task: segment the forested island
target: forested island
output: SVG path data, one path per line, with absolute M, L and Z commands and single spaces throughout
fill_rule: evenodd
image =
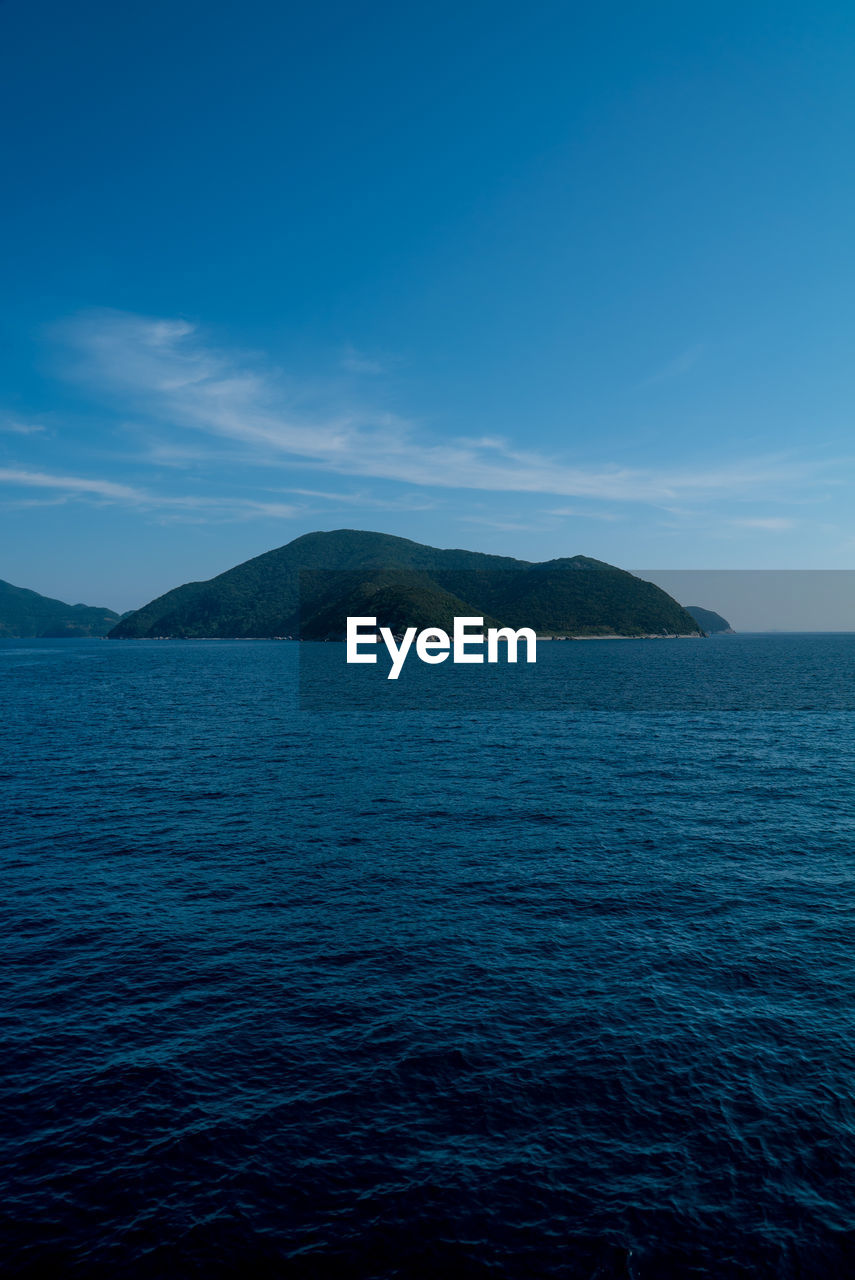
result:
M 120 621 L 109 632 L 110 638 L 262 638 L 341 639 L 347 615 L 371 614 L 384 626 L 448 626 L 455 615 L 483 616 L 486 625 L 528 626 L 543 636 L 701 636 L 704 627 L 662 589 L 608 563 L 580 555 L 536 563 L 460 549 L 439 549 L 388 534 L 351 530 L 311 533 L 243 563 L 208 581 L 189 583 L 171 590 Z

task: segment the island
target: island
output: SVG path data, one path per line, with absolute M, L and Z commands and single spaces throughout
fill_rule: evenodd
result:
M 383 533 L 344 529 L 311 533 L 247 561 L 211 579 L 179 586 L 118 621 L 108 634 L 111 639 L 152 638 L 291 638 L 307 640 L 343 639 L 347 616 L 372 615 L 394 631 L 406 626 L 447 628 L 454 616 L 481 616 L 487 626 L 532 627 L 538 635 L 554 637 L 702 637 L 704 628 L 664 590 L 606 562 L 580 555 L 536 563 L 461 549 L 441 549 Z

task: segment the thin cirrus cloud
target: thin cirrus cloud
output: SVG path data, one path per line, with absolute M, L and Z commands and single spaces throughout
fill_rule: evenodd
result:
M 688 348 L 669 361 L 660 369 L 643 379 L 641 386 L 651 386 L 670 381 L 690 371 L 698 362 L 704 353 L 705 349 L 704 345 L 699 343 Z
M 786 531 L 795 527 L 796 521 L 782 517 L 746 517 L 744 518 L 735 518 L 728 521 L 729 524 L 740 528 L 764 530 L 772 532 Z
M 345 349 L 341 362 L 342 368 L 348 372 L 358 374 L 379 375 L 386 372 L 386 367 L 383 361 L 377 359 L 364 354 L 348 343 Z
M 297 488 L 291 488 L 283 491 L 299 496 L 331 503 L 341 507 L 357 508 L 370 507 L 410 512 L 435 510 L 440 504 L 435 498 L 410 493 L 406 493 L 397 497 L 377 496 L 366 491 L 350 492 Z
M 43 425 L 32 423 L 27 423 L 14 419 L 4 417 L 0 417 L 0 432 L 13 435 L 26 436 L 34 435 L 43 433 L 45 429 Z
M 208 344 L 196 326 L 183 320 L 147 318 L 126 313 L 101 311 L 82 314 L 65 323 L 58 331 L 70 354 L 66 372 L 98 395 L 171 434 L 178 428 L 240 448 L 242 460 L 258 463 L 299 463 L 314 470 L 430 488 L 540 494 L 588 500 L 655 504 L 729 498 L 805 486 L 806 464 L 780 456 L 710 467 L 635 468 L 613 465 L 579 467 L 494 437 L 474 439 L 430 437 L 426 431 L 393 414 L 351 408 L 307 409 L 307 392 L 266 367 L 262 359 L 227 352 Z
M 8 485 L 39 489 L 54 489 L 61 490 L 68 494 L 88 495 L 125 503 L 142 504 L 151 499 L 141 490 L 131 486 L 102 479 L 56 474 L 13 468 L 0 468 L 0 483 Z
M 599 511 L 573 506 L 563 506 L 547 510 L 547 514 L 556 517 L 565 517 L 570 516 L 608 521 L 617 521 L 622 517 L 611 511 Z
M 81 497 L 101 500 L 107 503 L 152 510 L 165 509 L 172 512 L 174 519 L 205 519 L 216 514 L 218 518 L 248 519 L 257 516 L 292 518 L 299 513 L 299 507 L 279 502 L 269 502 L 240 498 L 157 494 L 141 488 L 103 479 L 10 468 L 0 468 L 0 484 L 26 489 L 60 491 L 64 497 Z

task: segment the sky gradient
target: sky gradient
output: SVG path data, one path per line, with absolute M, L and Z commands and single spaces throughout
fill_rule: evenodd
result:
M 850 568 L 855 550 L 853 364 L 855 10 L 848 4 L 312 4 L 156 0 L 143 6 L 11 0 L 0 3 L 0 159 L 4 181 L 0 289 L 0 578 L 64 599 L 131 609 L 180 582 L 206 577 L 312 529 L 356 527 L 536 560 L 582 552 L 630 568 Z

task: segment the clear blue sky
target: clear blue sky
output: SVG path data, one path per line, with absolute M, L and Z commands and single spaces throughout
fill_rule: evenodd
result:
M 208 576 L 312 529 L 351 526 L 536 559 L 583 552 L 629 567 L 851 567 L 855 550 L 853 406 L 855 7 L 842 3 L 522 3 L 296 4 L 265 1 L 0 0 L 0 171 L 3 181 L 0 281 L 0 577 L 62 598 L 129 608 L 182 581 Z

